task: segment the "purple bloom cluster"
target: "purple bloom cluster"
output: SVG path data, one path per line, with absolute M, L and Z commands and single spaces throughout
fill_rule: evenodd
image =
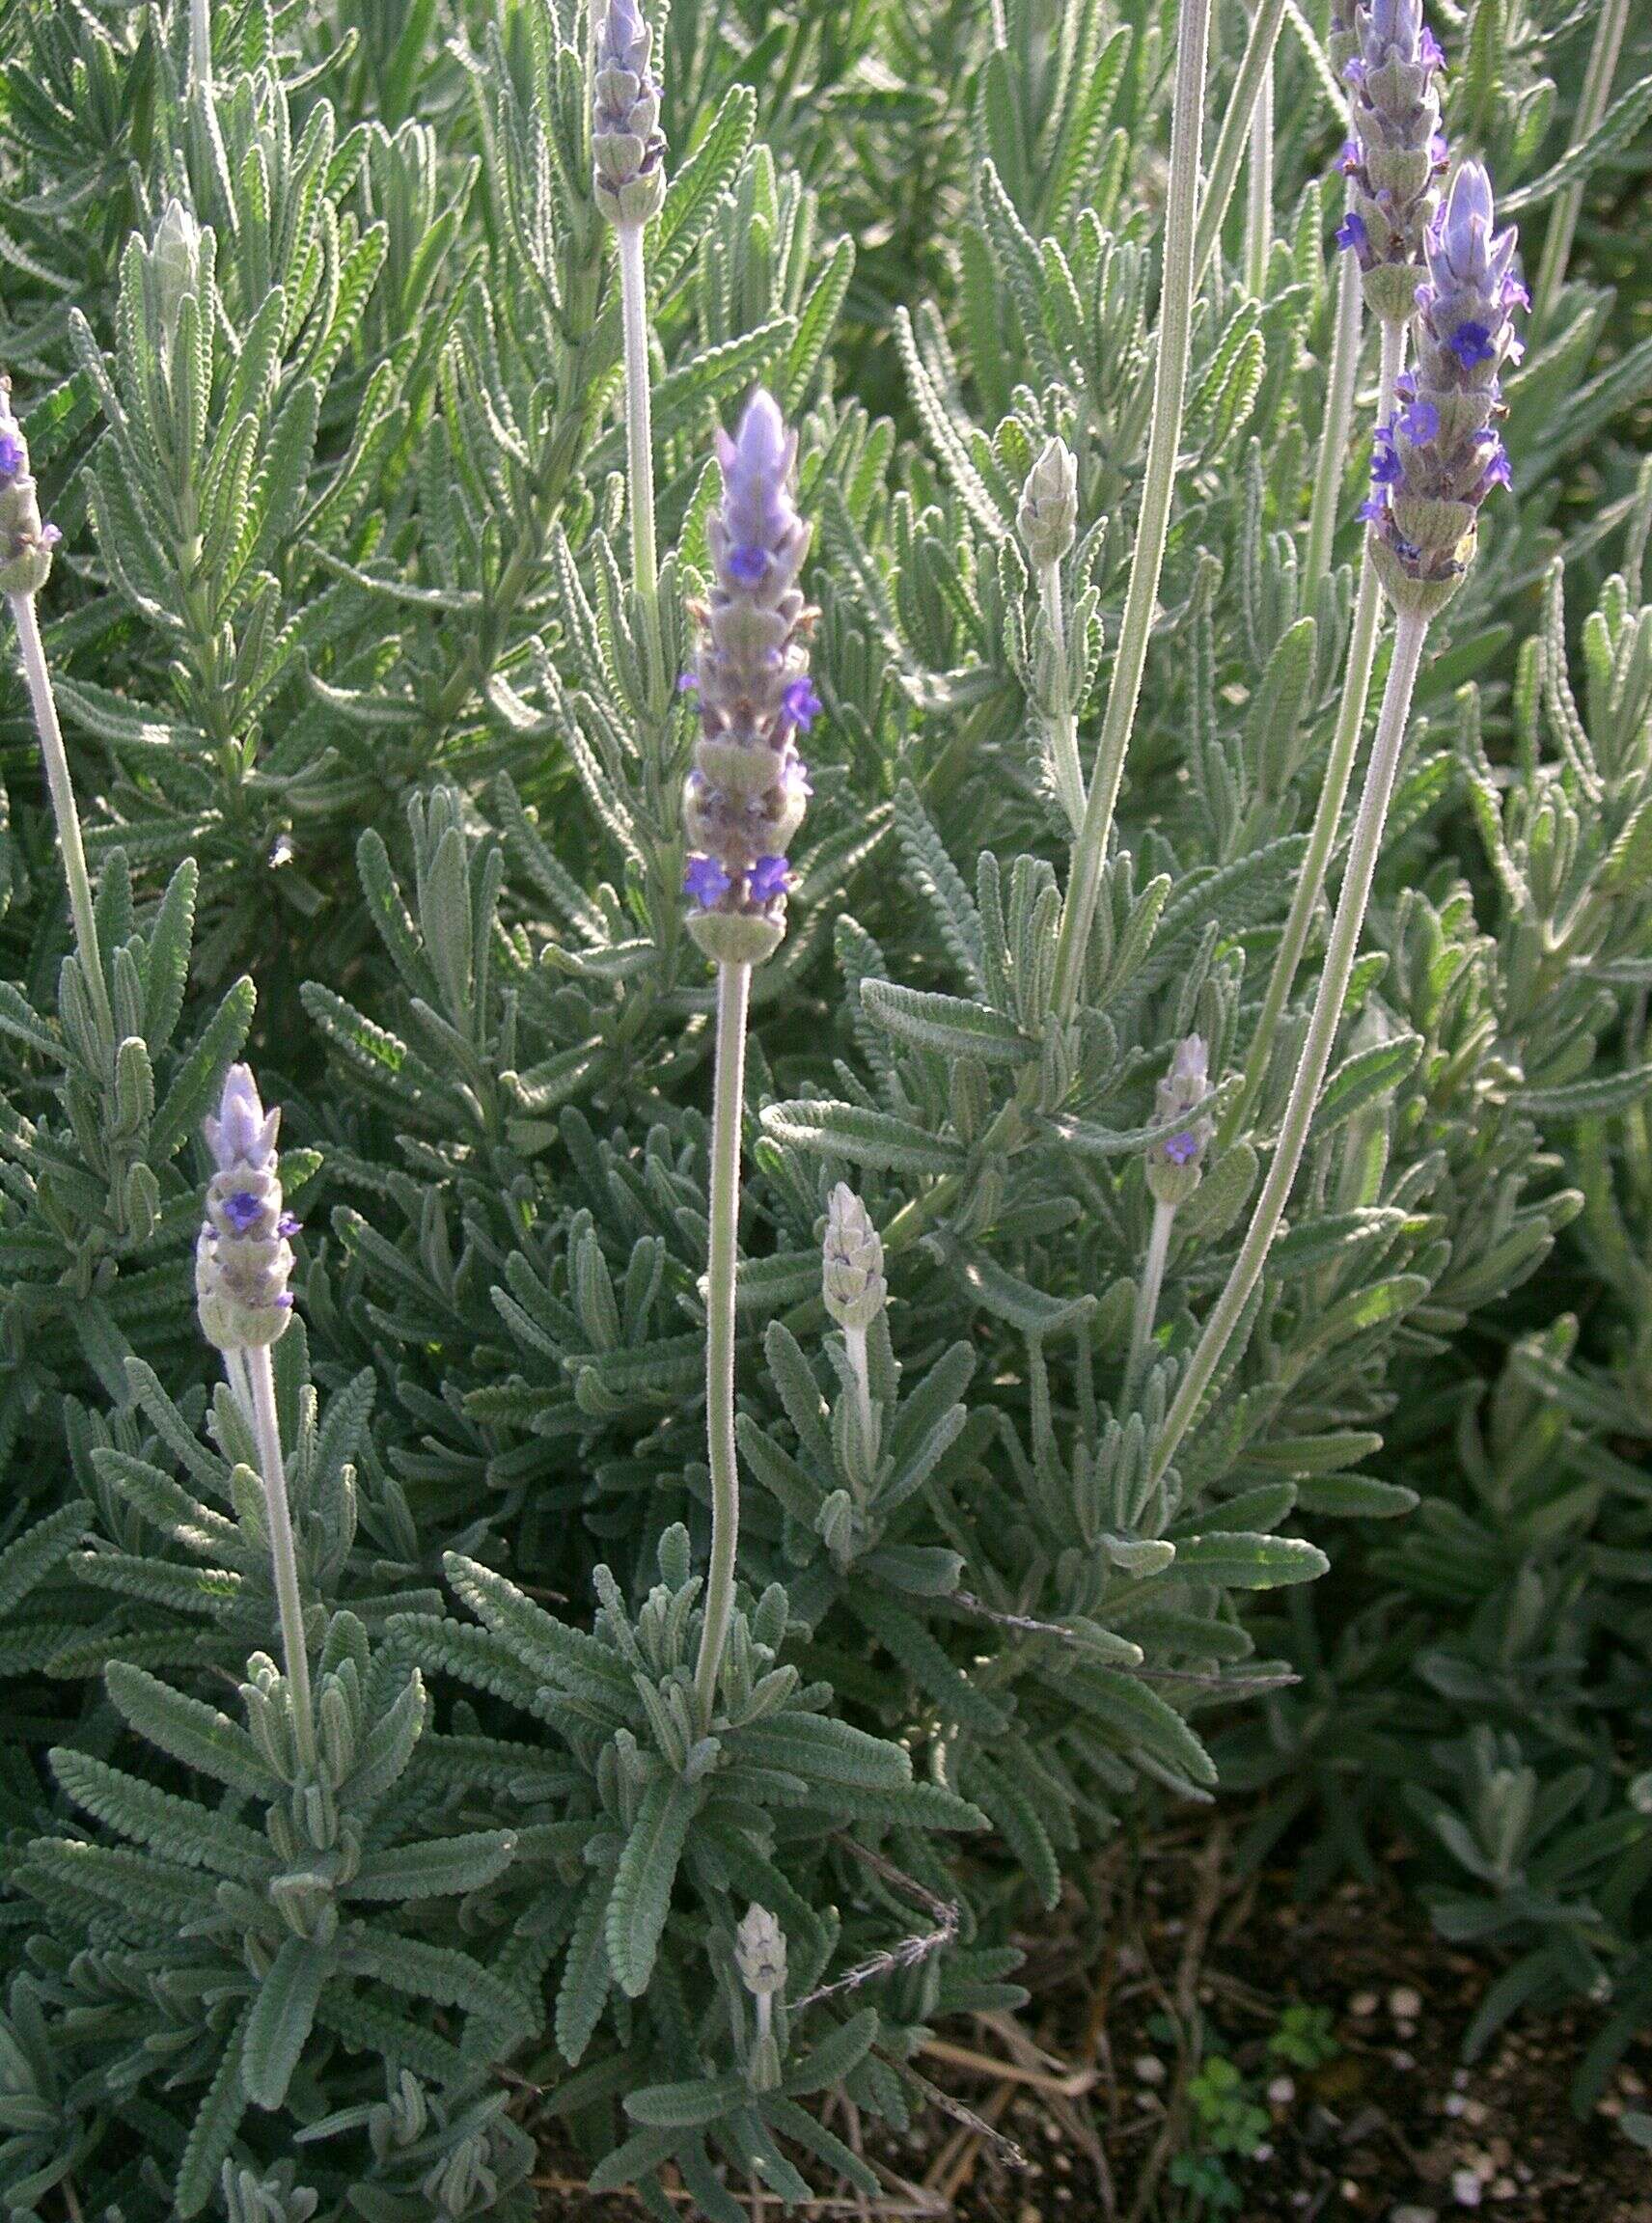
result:
M 634 0 L 607 0 L 597 28 L 592 116 L 593 194 L 598 206 L 614 225 L 643 225 L 658 212 L 665 194 L 665 138 L 659 127 L 661 86 L 650 69 L 651 34 Z
M 294 1263 L 289 1240 L 300 1228 L 295 1217 L 285 1210 L 276 1147 L 280 1111 L 264 1112 L 251 1069 L 235 1064 L 226 1077 L 217 1114 L 205 1120 L 205 1134 L 216 1169 L 206 1191 L 205 1218 L 196 1248 L 197 1308 L 206 1337 L 221 1350 L 248 1349 L 274 1343 L 287 1329 L 293 1301 L 288 1286 Z
M 1334 13 L 1332 57 L 1349 90 L 1354 135 L 1343 148 L 1339 165 L 1349 180 L 1349 211 L 1336 235 L 1336 244 L 1357 256 L 1371 312 L 1392 324 L 1411 315 L 1417 269 L 1448 154 L 1440 126 L 1439 75 L 1445 61 L 1439 42 L 1422 22 L 1421 0 L 1360 0 Z
M 797 445 L 772 398 L 760 391 L 749 402 L 733 438 L 718 435 L 725 494 L 706 530 L 715 578 L 709 601 L 693 612 L 701 627 L 695 668 L 680 683 L 696 699 L 702 727 L 685 790 L 685 821 L 692 846 L 683 885 L 695 907 L 690 926 L 702 947 L 718 961 L 760 962 L 779 943 L 790 875 L 785 854 L 803 818 L 811 784 L 795 744 L 822 710 L 807 670 L 808 640 L 814 617 L 797 585 L 811 536 L 795 507 L 791 485 Z
M 1416 290 L 1415 366 L 1397 381 L 1398 407 L 1391 423 L 1377 427 L 1372 497 L 1364 506 L 1382 576 L 1395 601 L 1436 607 L 1460 578 L 1470 554 L 1477 509 L 1493 487 L 1511 483 L 1507 454 L 1494 425 L 1504 411 L 1499 372 L 1523 352 L 1512 329 L 1513 312 L 1528 305 L 1527 291 L 1514 269 L 1516 232 L 1494 233 L 1493 195 L 1485 168 L 1471 160 L 1458 169 L 1442 213 L 1425 237 L 1427 281 Z
M 27 443 L 10 403 L 10 381 L 0 376 L 0 593 L 37 593 L 49 576 L 52 552 L 62 537 L 57 528 L 41 520 L 36 482 L 31 474 Z

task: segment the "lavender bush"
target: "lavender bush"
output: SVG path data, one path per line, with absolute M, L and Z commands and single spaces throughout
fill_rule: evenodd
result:
M 1386 1855 L 1402 1813 L 1441 1926 L 1491 1949 L 1481 2021 L 1580 1995 L 1602 2007 L 1585 2101 L 1652 1999 L 1646 1619 L 1652 727 L 1645 242 L 1600 220 L 1646 176 L 1647 41 L 1619 7 L 1513 6 L 1259 5 L 646 9 L 630 0 L 68 11 L 23 0 L 0 24 L 0 1675 L 4 1690 L 0 2191 L 19 2217 L 529 2218 L 548 2130 L 659 2216 L 884 2194 L 857 2126 L 922 2115 L 927 2038 L 947 2017 L 1018 2007 L 1018 1926 L 1085 1886 L 1116 1830 L 1247 1787 L 1254 1855 L 1297 1823 L 1304 1879 Z

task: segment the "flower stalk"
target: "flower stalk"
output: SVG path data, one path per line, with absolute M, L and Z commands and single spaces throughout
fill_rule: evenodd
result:
M 290 1323 L 293 1217 L 285 1211 L 276 1145 L 281 1114 L 278 1107 L 265 1112 L 251 1068 L 237 1063 L 227 1074 L 216 1114 L 205 1120 L 204 1131 L 216 1169 L 207 1187 L 205 1217 L 196 1249 L 197 1307 L 204 1334 L 223 1356 L 226 1377 L 253 1430 L 262 1487 L 280 1627 L 299 1763 L 313 1771 L 317 1753 L 300 1579 L 287 1487 L 271 1351 Z
M 1049 649 L 1047 718 L 1051 773 L 1058 796 L 1075 836 L 1084 822 L 1086 795 L 1071 689 L 1060 567 L 1074 542 L 1077 519 L 1077 463 L 1063 441 L 1050 438 L 1027 478 L 1018 510 L 1018 528 L 1033 569 Z
M 1144 1175 L 1155 1208 L 1142 1275 L 1137 1286 L 1131 1341 L 1124 1375 L 1122 1404 L 1127 1407 L 1136 1393 L 1150 1347 L 1176 1213 L 1197 1191 L 1202 1178 L 1202 1162 L 1213 1134 L 1213 1122 L 1199 1109 L 1209 1097 L 1208 1045 L 1197 1033 L 1178 1042 L 1168 1076 L 1158 1085 L 1154 1124 L 1184 1121 L 1177 1130 L 1148 1149 Z
M 1084 819 L 1074 843 L 1058 946 L 1052 1003 L 1059 1018 L 1070 1021 L 1078 1002 L 1124 763 L 1137 711 L 1167 539 L 1185 400 L 1195 283 L 1195 248 L 1210 0 L 1186 0 L 1179 18 L 1166 230 L 1166 245 L 1152 413 L 1136 548 L 1094 773 L 1089 784 Z
M 1274 181 L 1274 74 L 1271 53 L 1252 113 L 1249 147 L 1248 192 L 1243 265 L 1247 291 L 1256 300 L 1263 298 L 1272 234 Z
M 1585 143 L 1597 129 L 1606 113 L 1628 19 L 1628 0 L 1605 0 L 1601 6 L 1572 137 L 1573 148 Z M 1581 178 L 1556 196 L 1549 217 L 1534 292 L 1531 327 L 1536 334 L 1546 330 L 1563 282 L 1587 182 Z
M 93 890 L 63 734 L 38 618 L 36 597 L 49 577 L 53 551 L 61 537 L 56 527 L 42 521 L 26 441 L 10 402 L 10 381 L 0 376 L 0 586 L 9 603 L 57 831 L 80 968 L 100 1039 L 111 1056 L 115 1046 L 115 1026 L 100 951 Z
M 709 1728 L 733 1601 L 740 1507 L 734 1427 L 735 1305 L 744 1061 L 751 973 L 773 954 L 784 935 L 790 873 L 785 854 L 802 822 L 811 786 L 795 743 L 821 709 L 808 676 L 808 643 L 815 616 L 797 585 L 812 535 L 796 509 L 792 489 L 797 445 L 770 396 L 759 391 L 748 404 L 734 437 L 718 434 L 724 498 L 706 525 L 714 579 L 708 602 L 691 608 L 701 632 L 689 686 L 698 699 L 701 728 L 684 792 L 684 824 L 693 846 L 685 868 L 689 935 L 717 968 L 707 1276 L 707 1425 L 712 1496 L 711 1553 L 695 1683 L 701 1716 Z
M 1249 143 L 1254 151 L 1254 118 L 1268 83 L 1285 12 L 1285 0 L 1258 0 L 1218 137 L 1205 192 L 1199 203 L 1194 257 L 1194 286 L 1201 284 L 1217 254 Z

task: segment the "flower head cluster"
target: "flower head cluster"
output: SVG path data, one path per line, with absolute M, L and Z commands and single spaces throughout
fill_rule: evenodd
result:
M 51 570 L 52 551 L 62 537 L 56 526 L 41 521 L 36 482 L 31 474 L 29 452 L 20 425 L 12 410 L 10 380 L 0 376 L 0 593 L 36 594 L 45 584 Z
M 1158 1084 L 1154 1124 L 1177 1123 L 1175 1131 L 1148 1148 L 1146 1173 L 1148 1188 L 1157 1202 L 1177 1207 L 1195 1193 L 1202 1176 L 1202 1161 L 1214 1133 L 1214 1121 L 1199 1109 L 1209 1101 L 1208 1046 L 1200 1035 L 1191 1034 L 1177 1043 L 1169 1073 Z
M 288 1286 L 294 1263 L 289 1239 L 299 1224 L 285 1209 L 275 1144 L 280 1121 L 279 1107 L 265 1113 L 251 1068 L 237 1063 L 226 1076 L 217 1115 L 206 1118 L 204 1130 L 216 1168 L 206 1190 L 205 1220 L 196 1246 L 197 1308 L 205 1336 L 221 1351 L 241 1350 L 273 1344 L 287 1331 L 293 1302 Z
M 634 0 L 607 0 L 598 22 L 593 84 L 592 141 L 594 197 L 602 212 L 615 226 L 642 226 L 657 213 L 665 197 L 665 139 L 659 127 L 661 88 L 649 66 L 651 34 Z
M 760 390 L 748 404 L 735 435 L 717 438 L 725 493 L 706 529 L 715 578 L 709 601 L 694 609 L 701 635 L 691 681 L 702 724 L 685 790 L 685 821 L 692 847 L 684 881 L 693 905 L 689 924 L 697 944 L 716 962 L 760 964 L 780 945 L 790 875 L 785 855 L 804 817 L 810 784 L 795 744 L 822 707 L 807 673 L 808 638 L 815 616 L 797 584 L 811 536 L 791 495 L 796 444 L 772 398 Z
M 1395 606 L 1430 613 L 1453 592 L 1470 557 L 1478 508 L 1494 486 L 1510 484 L 1508 457 L 1494 424 L 1503 411 L 1500 379 L 1502 365 L 1521 354 L 1511 316 L 1528 298 L 1514 267 L 1516 233 L 1512 228 L 1495 234 L 1491 184 L 1484 167 L 1471 160 L 1458 169 L 1442 213 L 1425 239 L 1428 281 L 1417 290 L 1416 369 L 1400 377 L 1394 420 L 1377 429 L 1372 496 L 1365 506 L 1378 569 Z
M 829 1199 L 823 1252 L 823 1300 L 829 1315 L 840 1328 L 865 1331 L 885 1306 L 887 1296 L 882 1241 L 863 1202 L 845 1183 L 838 1183 Z
M 1439 42 L 1422 22 L 1421 0 L 1360 0 L 1347 15 L 1335 51 L 1346 56 L 1340 71 L 1349 89 L 1353 135 L 1342 151 L 1341 166 L 1349 180 L 1349 208 L 1336 241 L 1357 256 L 1370 311 L 1390 323 L 1402 323 L 1411 314 L 1424 235 L 1436 205 L 1436 186 L 1446 166 L 1446 147 L 1440 130 L 1439 75 L 1445 61 Z

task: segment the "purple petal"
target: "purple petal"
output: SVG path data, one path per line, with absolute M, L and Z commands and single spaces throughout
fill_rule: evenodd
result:
M 770 855 L 761 857 L 752 866 L 747 876 L 747 892 L 752 901 L 765 905 L 785 893 L 790 885 L 791 876 L 789 866 L 784 857 Z
M 732 881 L 716 859 L 696 854 L 688 859 L 683 881 L 684 892 L 702 908 L 711 908 L 730 889 Z

